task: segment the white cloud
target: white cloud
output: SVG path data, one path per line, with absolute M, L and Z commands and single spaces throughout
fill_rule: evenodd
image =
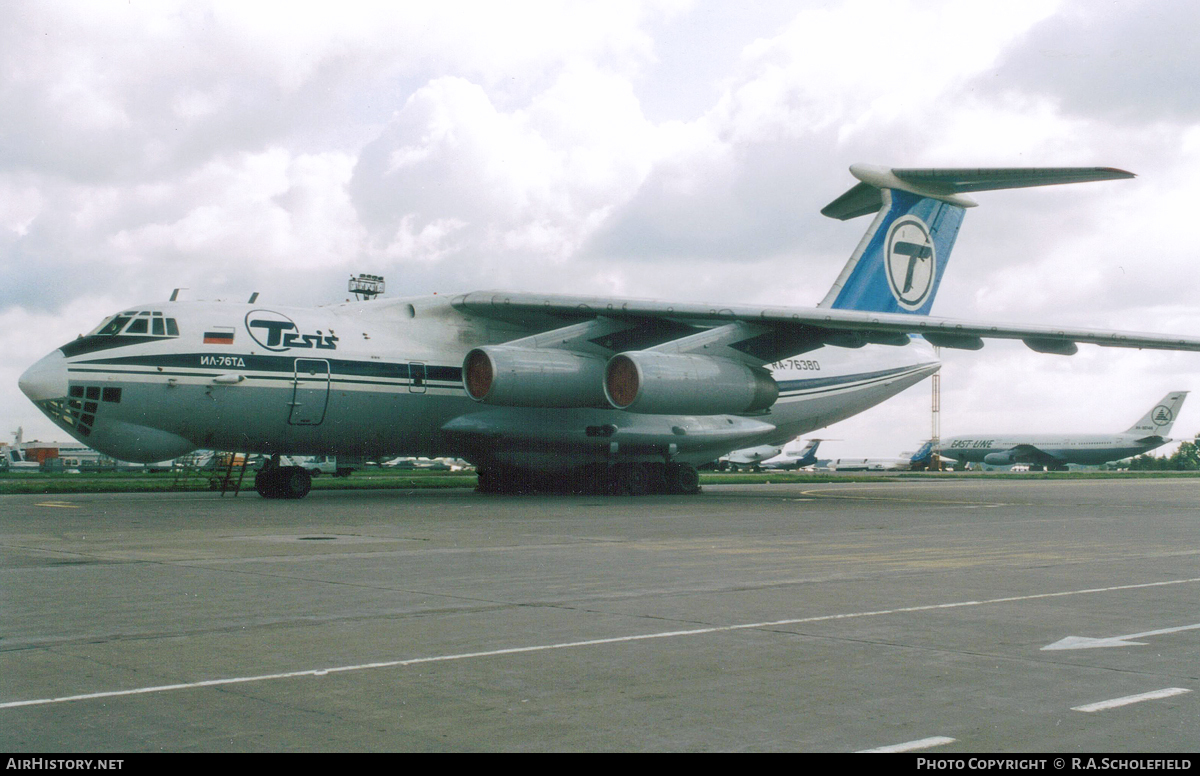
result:
M 525 106 L 506 111 L 494 104 L 483 88 L 462 78 L 437 78 L 416 92 L 360 156 L 351 188 L 357 207 L 374 240 L 388 255 L 402 258 L 420 254 L 450 262 L 487 253 L 492 261 L 553 262 L 570 258 L 613 206 L 634 193 L 650 167 L 654 128 L 645 121 L 627 81 L 592 67 L 570 67 Z

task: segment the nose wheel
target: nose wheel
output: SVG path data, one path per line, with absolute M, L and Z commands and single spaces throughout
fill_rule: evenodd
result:
M 673 463 L 666 465 L 664 475 L 664 484 L 666 492 L 676 494 L 695 494 L 700 492 L 700 475 L 696 468 L 688 464 Z
M 311 491 L 312 478 L 308 471 L 298 466 L 287 467 L 271 467 L 260 470 L 255 477 L 255 489 L 263 498 L 274 499 L 302 499 Z

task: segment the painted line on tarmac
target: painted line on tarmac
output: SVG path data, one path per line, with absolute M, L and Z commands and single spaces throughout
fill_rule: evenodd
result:
M 1015 502 L 949 500 L 919 497 L 879 496 L 859 495 L 852 491 L 887 490 L 888 488 L 879 486 L 855 487 L 851 486 L 840 492 L 832 492 L 822 489 L 818 489 L 801 491 L 802 495 L 823 499 L 846 500 L 861 500 L 929 504 L 935 506 L 958 506 L 991 507 L 1014 506 Z
M 921 750 L 954 743 L 957 739 L 941 736 L 935 736 L 903 743 L 863 750 L 859 750 L 855 753 L 897 753 Z
M 1072 707 L 1072 710 L 1089 713 L 1111 709 L 1145 701 L 1171 697 L 1191 692 L 1191 689 L 1174 687 L 1103 701 Z
M 605 645 L 760 629 L 888 615 L 923 612 L 1128 590 L 1160 587 L 1200 582 L 1199 577 L 1165 581 L 998 598 L 799 618 L 614 637 L 463 653 L 395 660 L 241 677 L 234 677 L 102 692 L 0 703 L 0 709 L 38 706 L 211 687 L 217 687 L 302 677 L 321 677 L 333 674 L 523 654 Z

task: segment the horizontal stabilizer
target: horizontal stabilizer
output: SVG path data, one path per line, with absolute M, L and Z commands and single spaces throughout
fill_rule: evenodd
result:
M 859 183 L 836 199 L 820 211 L 823 215 L 841 220 L 848 220 L 876 212 L 882 207 L 882 196 L 880 190 L 876 187 L 866 183 Z
M 1027 168 L 893 169 L 892 173 L 898 178 L 911 183 L 942 189 L 947 193 L 959 193 L 1131 178 L 1136 176 L 1132 173 L 1111 167 L 1069 167 L 1065 168 Z
M 861 182 L 822 209 L 821 214 L 834 218 L 845 220 L 875 212 L 882 207 L 881 189 L 901 190 L 963 207 L 973 207 L 976 203 L 964 194 L 972 192 L 1120 179 L 1135 177 L 1133 173 L 1110 167 L 1046 168 L 890 168 L 856 164 L 850 167 L 850 171 Z

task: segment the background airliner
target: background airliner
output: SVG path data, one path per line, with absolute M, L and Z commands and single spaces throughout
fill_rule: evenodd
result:
M 932 459 L 932 441 L 926 441 L 917 452 L 894 458 L 840 458 L 829 461 L 828 468 L 835 471 L 898 471 L 924 469 L 928 467 Z
M 720 460 L 734 470 L 741 468 L 757 470 L 765 469 L 772 470 L 783 470 L 803 468 L 817 464 L 816 451 L 822 439 L 810 439 L 802 448 L 788 452 L 787 446 L 780 448 L 767 445 L 733 451 Z
M 876 213 L 866 233 L 824 299 L 816 307 L 772 307 L 687 303 L 626 298 L 494 292 L 367 301 L 311 309 L 183 301 L 134 305 L 107 318 L 89 333 L 48 354 L 20 376 L 20 388 L 52 420 L 78 439 L 119 460 L 158 461 L 201 448 L 271 455 L 254 484 L 263 497 L 303 497 L 312 483 L 304 467 L 281 465 L 285 454 L 456 457 L 475 463 L 483 492 L 552 487 L 630 493 L 697 493 L 697 466 L 741 447 L 775 446 L 868 409 L 932 374 L 941 366 L 932 346 L 978 350 L 986 338 L 1020 339 L 1037 352 L 1072 355 L 1080 342 L 1122 347 L 1200 351 L 1200 338 L 928 317 L 966 209 L 975 205 L 967 192 L 1133 177 L 1113 168 L 978 169 L 898 169 L 853 165 L 850 171 L 860 182 L 821 211 L 840 220 Z
M 760 445 L 754 447 L 741 449 L 732 451 L 722 458 L 718 464 L 718 468 L 743 469 L 753 469 L 760 468 L 763 462 L 777 458 L 782 454 L 784 447 L 769 445 Z M 719 465 L 724 463 L 726 467 Z
M 822 439 L 810 439 L 798 452 L 788 453 L 786 449 L 780 454 L 763 462 L 761 468 L 767 470 L 795 470 L 815 465 L 819 463 L 816 453 Z
M 1068 464 L 1097 465 L 1146 453 L 1171 441 L 1167 436 L 1189 391 L 1175 391 L 1168 394 L 1130 428 L 1123 432 L 1111 434 L 1005 434 L 960 436 L 943 440 L 941 455 L 964 463 L 969 462 L 1000 466 L 1023 464 L 1043 466 L 1051 470 L 1064 470 Z

